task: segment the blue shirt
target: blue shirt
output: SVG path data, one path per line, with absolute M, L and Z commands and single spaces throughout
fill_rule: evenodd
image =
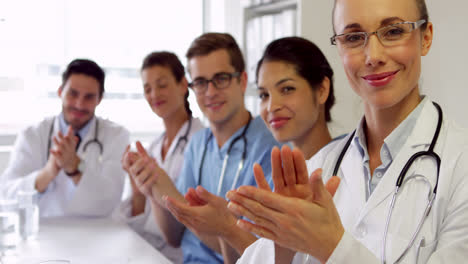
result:
M 210 129 L 206 128 L 196 133 L 190 141 L 185 154 L 183 167 L 177 181 L 177 188 L 182 194 L 186 193 L 189 187 L 195 187 L 200 185 L 215 195 L 217 191 L 224 159 L 233 140 L 243 133 L 244 127 L 242 127 L 232 135 L 220 149 Z M 240 173 L 237 183 L 234 188 L 244 185 L 256 185 L 253 173 L 253 167 L 254 163 L 259 163 L 263 169 L 268 181 L 271 182 L 271 151 L 274 146 L 281 146 L 273 137 L 265 125 L 261 118 L 257 117 L 251 121 L 251 123 L 246 132 L 247 145 L 245 146 L 242 139 L 237 140 L 230 151 L 220 194 L 222 198 L 231 188 L 245 147 L 246 149 L 246 156 L 243 168 Z M 186 229 L 184 232 L 181 245 L 184 256 L 184 263 L 223 263 L 223 257 L 215 252 L 203 244 L 190 230 Z M 202 157 L 206 147 L 206 151 L 204 161 L 202 166 Z M 200 166 L 202 178 L 200 177 Z
M 354 136 L 354 140 L 356 141 L 359 151 L 363 159 L 363 165 L 366 185 L 366 199 L 368 199 L 377 186 L 381 179 L 408 138 L 412 131 L 422 111 L 424 103 L 422 102 L 429 99 L 423 99 L 415 109 L 410 114 L 407 118 L 384 139 L 384 143 L 380 151 L 380 155 L 382 164 L 377 167 L 374 172 L 373 177 L 371 175 L 369 163 L 370 159 L 367 149 L 367 142 L 364 131 L 364 118 L 362 119 L 358 128 Z

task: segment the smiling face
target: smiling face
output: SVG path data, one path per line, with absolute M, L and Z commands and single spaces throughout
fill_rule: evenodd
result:
M 428 54 L 432 41 L 432 25 L 428 22 L 427 29 L 423 32 L 419 29 L 413 30 L 403 43 L 393 46 L 383 46 L 376 35 L 369 36 L 366 46 L 352 51 L 346 49 L 338 44 L 338 48 L 346 74 L 353 90 L 362 98 L 366 109 L 377 110 L 417 103 L 419 99 L 419 92 L 418 83 L 421 71 L 421 56 Z M 355 32 L 373 32 L 382 27 L 405 21 L 417 22 L 421 17 L 415 0 L 337 0 L 334 15 L 334 23 L 336 34 Z
M 185 95 L 187 92 L 187 80 L 184 78 L 178 83 L 170 68 L 162 66 L 152 66 L 142 70 L 141 75 L 144 88 L 144 96 L 154 113 L 163 119 L 170 118 L 176 112 L 182 108 L 184 108 L 185 99 Z
M 209 83 L 205 92 L 201 94 L 196 94 L 196 98 L 200 109 L 212 124 L 220 125 L 229 121 L 244 108 L 244 94 L 247 83 L 247 77 L 245 71 L 238 77 L 233 77 L 229 86 L 221 90 L 214 87 L 212 82 Z M 210 80 L 217 74 L 222 73 L 232 73 L 236 72 L 231 63 L 229 55 L 227 51 L 223 49 L 219 49 L 204 55 L 196 56 L 190 59 L 188 63 L 189 64 L 191 79 L 195 81 L 203 79 Z
M 63 86 L 59 87 L 58 94 L 62 101 L 62 110 L 66 122 L 72 126 L 72 128 L 76 131 L 82 128 L 94 115 L 95 109 L 102 99 L 99 95 L 100 89 L 100 84 L 95 78 L 84 74 L 71 74 Z
M 319 119 L 320 113 L 324 111 L 324 104 L 328 95 L 323 94 L 320 89 L 313 91 L 307 80 L 298 75 L 293 65 L 279 61 L 269 61 L 261 64 L 258 74 L 258 93 L 261 100 L 260 107 L 260 114 L 265 123 L 276 139 L 281 142 L 296 141 L 306 137 L 313 129 Z

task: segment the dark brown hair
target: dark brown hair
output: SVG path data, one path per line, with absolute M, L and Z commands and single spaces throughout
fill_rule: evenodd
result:
M 335 101 L 333 85 L 333 71 L 329 63 L 324 55 L 316 45 L 310 41 L 306 39 L 298 37 L 288 37 L 275 40 L 268 45 L 265 50 L 262 57 L 257 64 L 256 73 L 256 77 L 258 81 L 259 70 L 264 62 L 273 61 L 278 61 L 290 64 L 294 67 L 298 75 L 305 79 L 314 91 L 319 86 L 326 77 L 330 80 L 330 85 L 329 94 L 325 104 L 325 119 L 327 122 L 331 121 L 331 117 L 330 110 L 334 104 Z
M 69 77 L 74 74 L 83 74 L 93 78 L 99 83 L 99 98 L 102 98 L 105 90 L 104 88 L 105 78 L 105 73 L 103 69 L 95 62 L 91 60 L 87 59 L 75 59 L 69 63 L 66 69 L 62 74 L 62 87 L 66 83 Z
M 194 40 L 191 44 L 186 54 L 187 59 L 189 60 L 194 57 L 207 55 L 212 52 L 218 50 L 222 49 L 226 50 L 229 55 L 231 64 L 236 72 L 244 72 L 245 68 L 245 64 L 243 56 L 241 51 L 238 45 L 235 40 L 230 34 L 224 33 L 205 33 Z

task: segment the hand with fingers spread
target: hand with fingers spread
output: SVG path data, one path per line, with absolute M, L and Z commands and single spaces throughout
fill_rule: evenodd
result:
M 274 241 L 278 245 L 296 251 L 307 253 L 325 262 L 331 254 L 343 235 L 344 231 L 340 218 L 336 210 L 332 197 L 339 185 L 339 177 L 332 177 L 324 187 L 321 176 L 322 171 L 319 169 L 313 172 L 309 179 L 307 179 L 307 170 L 304 158 L 301 154 L 295 151 L 291 151 L 284 147 L 279 157 L 279 150 L 275 150 L 272 154 L 272 175 L 275 186 L 275 193 L 270 192 L 260 167 L 255 166 L 255 176 L 259 188 L 248 186 L 243 186 L 234 191 L 228 192 L 228 197 L 231 201 L 228 206 L 231 211 L 237 215 L 249 218 L 254 224 L 244 220 L 239 220 L 237 224 L 243 229 Z
M 313 195 L 310 186 L 307 168 L 304 157 L 301 151 L 297 149 L 292 150 L 285 144 L 280 151 L 278 147 L 273 148 L 271 155 L 272 173 L 272 177 L 275 189 L 274 192 L 285 196 L 306 199 Z M 261 189 L 270 191 L 270 188 L 266 180 L 262 169 L 260 165 L 256 164 L 254 166 L 254 174 L 257 186 Z M 326 184 L 326 188 L 330 193 L 333 196 L 340 183 L 340 179 L 337 177 L 331 177 Z M 321 169 L 317 169 L 315 173 L 321 173 Z
M 286 145 L 284 145 L 281 150 L 277 147 L 273 148 L 271 153 L 272 177 L 274 184 L 274 192 L 286 196 L 306 199 L 310 193 L 310 189 L 308 183 L 308 174 L 305 162 L 298 162 L 304 160 L 302 152 L 297 149 L 292 150 Z M 286 262 L 290 262 L 294 256 L 295 252 L 287 248 L 285 248 L 275 243 L 275 257 L 277 262 L 281 263 Z M 264 176 L 263 170 L 259 164 L 254 164 L 254 174 L 257 185 L 260 189 L 270 191 L 269 185 Z M 284 168 L 281 166 L 282 162 L 282 157 L 284 157 L 286 166 Z M 292 161 L 298 161 L 295 163 Z
M 80 160 L 76 153 L 76 148 L 78 140 L 74 134 L 73 130 L 71 126 L 69 126 L 66 134 L 64 136 L 59 130 L 58 135 L 53 137 L 54 148 L 50 149 L 50 153 L 56 158 L 58 166 L 68 173 L 71 173 L 77 170 L 78 165 Z
M 278 147 L 274 147 L 271 154 L 272 176 L 274 187 L 274 192 L 286 196 L 306 199 L 310 194 L 310 189 L 308 183 L 308 172 L 302 152 L 297 149 L 292 150 L 285 144 L 280 151 Z M 266 190 L 270 190 L 269 186 L 266 180 L 262 169 L 260 165 L 256 164 L 254 167 L 254 174 L 257 185 L 260 188 Z

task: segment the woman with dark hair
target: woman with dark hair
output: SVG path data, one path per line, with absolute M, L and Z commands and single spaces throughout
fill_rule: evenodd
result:
M 287 155 L 272 163 L 274 182 L 283 184 L 287 190 L 298 190 L 281 195 L 257 188 L 244 186 L 229 196 L 233 211 L 252 220 L 255 224 L 240 219 L 237 226 L 271 240 L 261 239 L 246 250 L 239 263 L 305 263 L 465 263 L 468 255 L 468 132 L 458 127 L 445 116 L 439 105 L 420 93 L 421 57 L 429 53 L 433 37 L 433 26 L 428 17 L 424 0 L 336 0 L 333 16 L 334 34 L 330 41 L 336 45 L 351 87 L 363 99 L 364 115 L 354 131 L 342 139 L 332 143 L 317 153 L 313 167 L 318 168 L 307 181 L 304 158 Z M 322 178 L 336 182 L 327 188 L 322 184 Z
M 316 152 L 332 140 L 327 127 L 327 121 L 330 121 L 330 109 L 333 104 L 333 72 L 322 52 L 311 42 L 305 39 L 297 37 L 290 37 L 273 41 L 267 47 L 257 67 L 256 76 L 259 96 L 261 101 L 260 106 L 260 115 L 268 128 L 278 142 L 291 142 L 295 148 L 294 152 L 303 153 L 307 159 L 311 158 Z M 231 246 L 240 254 L 257 238 L 246 232 L 249 238 L 240 238 L 232 239 L 227 231 L 227 235 L 219 235 L 223 242 Z M 241 237 L 239 230 L 234 229 L 236 218 L 232 215 L 228 218 L 234 218 L 232 227 L 229 220 L 217 225 L 217 229 L 234 230 Z M 256 175 L 257 184 L 268 188 L 269 184 L 263 175 Z M 230 263 L 237 259 L 235 255 L 223 254 L 224 263 Z M 275 146 L 272 151 L 272 159 L 279 159 L 281 155 L 279 148 Z M 225 203 L 219 203 L 216 209 L 221 216 L 226 210 Z M 291 152 L 290 147 L 283 147 L 281 152 L 286 153 Z M 197 200 L 204 200 L 196 195 L 197 199 L 188 200 L 195 204 Z M 261 170 L 260 164 L 254 164 L 255 170 Z
M 176 180 L 182 167 L 184 151 L 192 135 L 203 127 L 199 119 L 193 117 L 187 99 L 189 94 L 187 81 L 185 77 L 185 69 L 175 54 L 168 52 L 153 52 L 144 59 L 141 71 L 145 98 L 154 113 L 164 121 L 165 132 L 154 141 L 147 150 L 160 167 L 168 174 L 172 181 Z M 132 194 L 130 198 L 124 201 L 119 210 L 119 218 L 124 219 L 134 229 L 167 257 L 175 263 L 182 263 L 182 251 L 169 246 L 160 232 L 152 212 L 151 204 L 139 190 L 132 177 L 129 176 L 132 188 Z M 138 152 L 132 152 L 128 146 L 122 160 L 122 166 L 128 172 L 129 168 L 138 157 Z
M 266 48 L 257 65 L 256 74 L 257 89 L 260 100 L 260 115 L 268 128 L 278 142 L 285 143 L 290 142 L 294 148 L 293 152 L 287 145 L 283 145 L 281 152 L 278 147 L 274 147 L 271 154 L 272 162 L 281 160 L 282 156 L 291 154 L 298 155 L 312 162 L 315 154 L 332 140 L 328 129 L 327 122 L 331 121 L 330 110 L 334 103 L 333 80 L 333 72 L 325 56 L 315 44 L 303 38 L 297 37 L 286 37 L 271 42 Z M 256 164 L 254 168 L 257 185 L 261 188 L 269 190 L 269 185 L 264 176 L 261 166 Z M 284 195 L 291 191 L 282 184 L 275 182 L 275 192 Z M 238 251 L 242 252 L 245 248 L 238 247 Z
M 289 37 L 276 40 L 269 44 L 258 64 L 256 72 L 258 92 L 261 101 L 260 106 L 260 114 L 270 131 L 279 142 L 290 142 L 302 152 L 306 159 L 310 158 L 319 150 L 332 140 L 326 123 L 331 120 L 330 109 L 334 104 L 333 85 L 333 71 L 324 55 L 316 45 L 305 39 L 298 37 Z

